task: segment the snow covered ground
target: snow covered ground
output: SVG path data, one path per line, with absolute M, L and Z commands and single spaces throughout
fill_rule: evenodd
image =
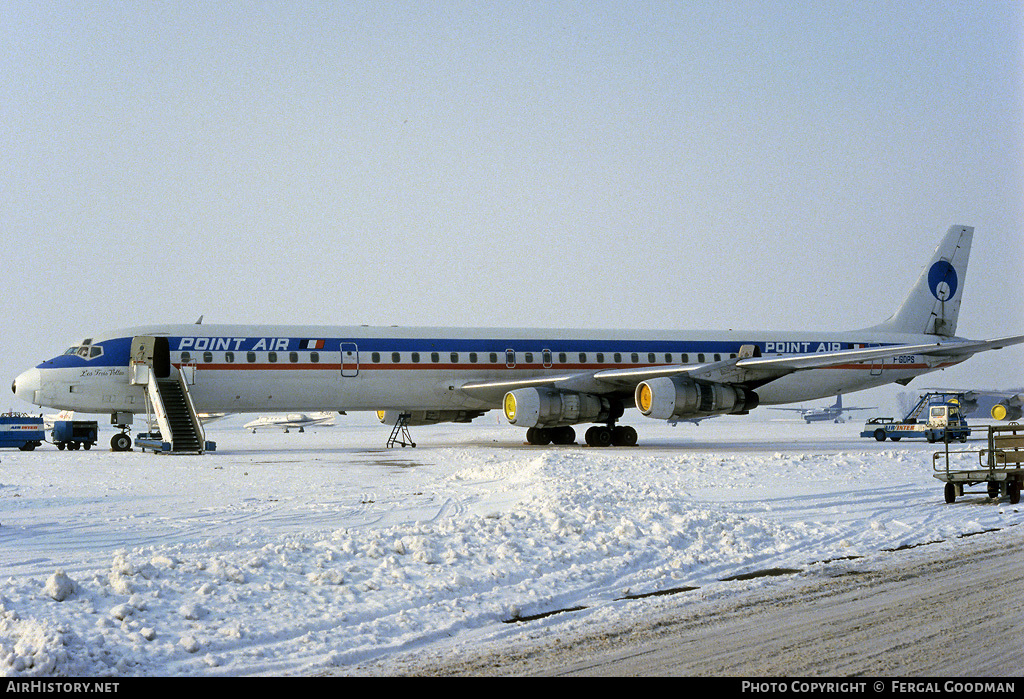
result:
M 594 620 L 620 620 L 643 613 L 643 601 L 622 600 L 688 586 L 723 595 L 758 582 L 722 582 L 732 576 L 878 552 L 1021 524 L 1024 507 L 974 494 L 947 506 L 931 469 L 933 446 L 921 442 L 881 443 L 857 437 L 861 423 L 823 424 L 728 417 L 677 427 L 639 420 L 640 447 L 607 449 L 523 446 L 523 434 L 487 415 L 473 424 L 412 428 L 417 448 L 383 449 L 388 429 L 360 416 L 340 417 L 338 426 L 301 433 L 247 432 L 239 426 L 251 416 L 236 416 L 207 427 L 218 449 L 200 457 L 108 452 L 109 430 L 92 451 L 59 451 L 48 443 L 34 452 L 0 451 L 0 671 L 9 676 L 113 676 L 351 674 L 398 653 L 431 652 L 502 639 L 508 643 L 558 630 L 560 614 L 525 623 L 505 622 L 572 608 L 594 610 Z

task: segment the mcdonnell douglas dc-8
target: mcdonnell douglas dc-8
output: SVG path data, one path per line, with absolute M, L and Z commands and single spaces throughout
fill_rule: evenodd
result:
M 502 409 L 509 423 L 527 429 L 526 440 L 535 445 L 575 443 L 574 425 L 591 424 L 584 441 L 593 446 L 636 445 L 637 430 L 617 424 L 625 409 L 635 406 L 643 416 L 664 421 L 747 413 L 756 407 L 813 400 L 896 382 L 905 385 L 918 375 L 959 364 L 977 353 L 1023 342 L 1024 335 L 972 341 L 955 335 L 974 227 L 955 225 L 949 229 L 901 306 L 883 323 L 857 331 L 638 331 L 223 325 L 154 325 L 98 334 L 18 375 L 12 387 L 19 399 L 50 408 L 109 414 L 126 431 L 132 414 L 161 412 L 183 392 L 190 412 L 377 411 L 382 422 L 394 426 L 469 421 L 489 410 Z M 159 424 L 165 436 L 177 441 L 179 429 L 167 418 Z M 115 450 L 131 447 L 124 431 L 111 441 Z

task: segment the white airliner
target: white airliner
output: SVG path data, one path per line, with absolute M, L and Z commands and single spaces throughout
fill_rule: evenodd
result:
M 283 415 L 277 415 L 261 416 L 249 422 L 245 423 L 243 427 L 255 433 L 259 429 L 271 428 L 276 429 L 283 429 L 284 433 L 294 429 L 303 432 L 306 427 L 317 426 L 330 426 L 334 424 L 334 413 L 330 412 L 310 413 L 290 413 Z
M 663 421 L 747 413 L 756 406 L 808 401 L 896 382 L 906 385 L 916 376 L 960 363 L 977 353 L 1024 342 L 1024 335 L 972 341 L 955 336 L 974 228 L 955 224 L 950 228 L 897 312 L 879 325 L 856 331 L 719 331 L 506 329 L 213 325 L 157 325 L 98 334 L 19 375 L 11 388 L 24 401 L 52 408 L 111 414 L 115 425 L 130 413 L 147 413 L 153 377 L 177 377 L 199 412 L 378 411 L 384 423 L 419 424 L 468 421 L 491 409 L 503 409 L 508 422 L 527 429 L 527 442 L 538 444 L 575 442 L 574 424 L 594 424 L 586 433 L 587 445 L 631 445 L 637 443 L 636 429 L 616 424 L 626 408 L 636 407 L 643 416 Z M 129 448 L 124 438 L 114 448 Z

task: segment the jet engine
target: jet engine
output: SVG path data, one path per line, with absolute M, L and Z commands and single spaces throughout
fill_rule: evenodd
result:
M 509 423 L 521 427 L 534 427 L 547 428 L 565 426 L 587 422 L 605 422 L 612 417 L 613 406 L 608 399 L 591 394 L 570 392 L 547 388 L 523 388 L 506 393 L 503 404 L 504 412 Z
M 414 411 L 392 410 L 377 410 L 377 416 L 381 423 L 392 426 L 396 424 L 400 416 L 404 414 L 409 416 L 406 423 L 409 426 L 430 425 L 444 422 L 467 423 L 484 414 L 484 411 L 461 410 L 422 410 Z
M 644 416 L 666 420 L 724 414 L 745 414 L 757 406 L 760 400 L 755 392 L 736 385 L 699 381 L 684 377 L 660 377 L 641 382 L 635 390 L 636 406 Z
M 1024 405 L 1024 394 L 1016 394 L 997 403 L 991 409 L 991 418 L 998 420 L 1019 420 L 1024 412 L 1021 405 Z

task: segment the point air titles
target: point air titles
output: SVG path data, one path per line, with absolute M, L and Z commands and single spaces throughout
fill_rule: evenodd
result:
M 774 353 L 781 354 L 801 354 L 834 352 L 841 351 L 843 347 L 841 342 L 816 341 L 769 341 L 765 343 L 764 354 Z
M 258 338 L 236 337 L 183 337 L 179 339 L 177 350 L 214 351 L 285 351 L 289 349 L 291 340 L 287 338 Z

